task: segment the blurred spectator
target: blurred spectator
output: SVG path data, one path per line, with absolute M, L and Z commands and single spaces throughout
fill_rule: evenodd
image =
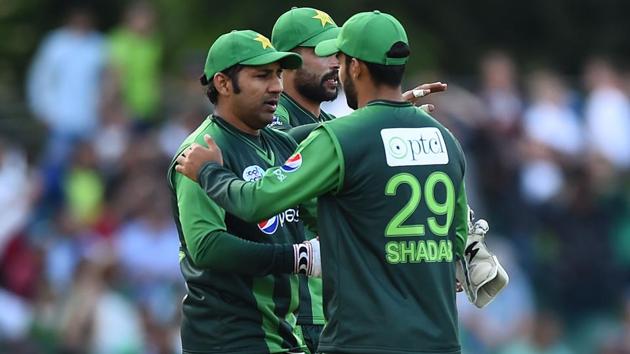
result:
M 160 84 L 162 51 L 161 44 L 155 33 L 156 14 L 150 2 L 133 2 L 125 11 L 123 22 L 120 26 L 113 30 L 110 38 L 112 75 L 114 95 L 121 99 L 123 111 L 127 114 L 135 127 L 141 130 L 155 124 L 159 106 L 161 83 Z
M 174 222 L 171 218 L 169 199 L 165 183 L 153 176 L 147 176 L 143 182 L 142 194 L 137 193 L 138 203 L 146 206 L 121 226 L 115 245 L 121 266 L 127 278 L 138 291 L 152 291 L 157 287 L 181 282 L 177 249 L 179 248 L 179 242 Z M 164 305 L 159 311 L 164 311 Z
M 524 155 L 524 165 L 521 172 L 521 190 L 526 199 L 535 204 L 542 204 L 557 196 L 565 186 L 565 178 L 563 170 L 567 164 L 573 163 L 583 149 L 583 133 L 578 116 L 571 107 L 567 88 L 557 75 L 549 71 L 543 70 L 532 73 L 530 77 L 529 90 L 532 102 L 525 112 L 524 119 L 524 130 L 526 139 L 523 145 Z
M 530 75 L 530 88 L 529 95 L 532 101 L 525 113 L 524 129 L 527 137 L 533 140 L 533 143 L 541 144 L 559 153 L 574 156 L 581 152 L 583 145 L 583 136 L 579 118 L 572 108 L 568 90 L 565 84 L 554 72 L 546 70 L 540 70 Z
M 26 301 L 12 293 L 4 290 L 0 287 L 0 306 L 3 310 L 0 313 L 0 343 L 20 342 L 26 338 L 33 321 L 33 312 L 32 305 Z
M 33 60 L 28 76 L 27 89 L 29 104 L 36 117 L 44 122 L 49 130 L 50 141 L 45 153 L 55 161 L 60 161 L 67 157 L 73 143 L 76 139 L 90 137 L 99 125 L 100 86 L 106 57 L 105 39 L 95 30 L 92 14 L 87 7 L 74 7 L 70 11 L 65 25 L 49 34 L 43 41 Z
M 622 90 L 622 84 L 620 75 L 609 62 L 602 59 L 592 59 L 585 67 L 585 81 L 589 94 L 586 104 L 586 122 L 589 140 L 589 146 L 593 152 L 602 156 L 617 170 L 626 170 L 630 168 L 630 118 L 630 102 Z
M 522 220 L 523 214 L 518 212 L 521 201 L 513 191 L 517 190 L 519 161 L 518 147 L 521 137 L 522 112 L 523 106 L 515 64 L 509 55 L 501 51 L 492 51 L 482 57 L 480 65 L 480 80 L 479 95 L 483 103 L 487 118 L 479 121 L 479 127 L 472 138 L 468 149 L 474 150 L 479 173 L 480 192 L 485 198 L 486 204 L 493 205 L 514 206 L 509 208 L 493 208 L 487 217 L 494 221 L 493 229 L 502 232 L 506 232 L 526 222 Z
M 50 220 L 42 221 L 31 233 L 32 237 L 45 253 L 44 265 L 44 275 L 50 287 L 51 294 L 62 297 L 72 284 L 76 269 L 81 260 L 87 256 L 88 252 L 98 241 L 84 223 L 79 222 L 72 212 L 62 206 Z
M 84 225 L 90 225 L 95 222 L 100 214 L 103 202 L 104 192 L 104 182 L 101 175 L 97 169 L 97 159 L 92 144 L 88 142 L 81 142 L 74 151 L 71 163 L 64 177 L 64 199 L 74 219 Z
M 42 264 L 42 253 L 33 248 L 23 230 L 19 230 L 21 232 L 14 234 L 0 255 L 0 285 L 15 294 L 27 299 L 32 300 L 37 294 Z
M 513 129 L 519 124 L 522 108 L 522 99 L 517 86 L 517 81 L 515 69 L 513 61 L 506 53 L 499 51 L 488 52 L 482 59 L 481 64 L 481 79 L 482 83 L 481 96 L 486 104 L 486 108 L 495 128 L 500 131 L 507 132 Z
M 110 178 L 121 171 L 118 164 L 123 154 L 126 150 L 131 140 L 132 134 L 129 124 L 122 112 L 118 111 L 115 106 L 108 106 L 103 112 L 103 118 L 101 127 L 98 135 L 92 140 L 94 151 L 98 160 L 98 165 L 100 169 L 104 173 L 105 177 Z
M 134 140 L 134 145 L 129 146 L 119 162 L 120 173 L 117 175 L 112 187 L 113 191 L 113 205 L 122 220 L 142 214 L 144 210 L 148 208 L 151 204 L 145 204 L 155 190 L 155 180 L 166 188 L 166 182 L 163 182 L 163 172 L 168 166 L 170 159 L 166 158 L 159 147 L 159 142 L 157 138 L 158 132 L 153 131 L 151 134 L 138 137 Z
M 77 274 L 69 296 L 65 298 L 58 329 L 61 333 L 63 351 L 69 353 L 81 353 L 86 352 L 102 354 L 117 353 L 143 353 L 143 333 L 138 311 L 124 298 L 113 290 L 110 285 L 114 268 L 113 259 L 104 253 L 91 259 L 84 260 L 77 268 Z
M 0 136 L 0 209 L 2 212 L 0 215 L 0 255 L 2 255 L 5 248 L 13 236 L 20 232 L 27 222 L 37 191 L 37 182 L 31 176 L 31 172 L 27 163 L 25 153 L 17 147 L 10 144 Z

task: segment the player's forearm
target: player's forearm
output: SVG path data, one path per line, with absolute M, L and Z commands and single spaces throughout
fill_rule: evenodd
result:
M 201 168 L 198 178 L 198 182 L 207 195 L 228 212 L 238 217 L 247 222 L 257 222 L 263 219 L 277 214 L 295 205 L 297 203 L 289 204 L 280 198 L 267 198 L 261 193 L 257 193 L 254 189 L 254 183 L 248 183 L 241 180 L 231 171 L 215 163 L 208 163 Z
M 239 238 L 224 231 L 216 231 L 208 234 L 193 247 L 188 247 L 189 253 L 195 265 L 201 268 L 252 276 L 262 276 L 270 274 L 279 274 L 292 273 L 294 264 L 293 245 L 289 244 L 270 244 L 256 243 Z

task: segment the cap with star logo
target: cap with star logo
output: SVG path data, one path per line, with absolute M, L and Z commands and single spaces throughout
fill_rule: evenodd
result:
M 211 81 L 215 74 L 237 64 L 252 66 L 265 65 L 278 61 L 283 69 L 294 69 L 299 68 L 302 64 L 302 59 L 297 53 L 277 51 L 271 44 L 270 40 L 261 34 L 251 30 L 236 30 L 219 36 L 209 50 L 205 64 L 204 69 L 205 82 Z M 203 76 L 201 81 L 204 82 Z
M 339 28 L 328 14 L 323 11 L 311 8 L 303 7 L 305 8 L 293 8 L 280 16 L 273 27 L 271 39 L 273 44 L 278 50 L 285 51 L 291 50 L 299 46 L 306 47 L 314 47 L 322 41 L 330 39 L 336 38 L 339 33 Z
M 354 15 L 344 23 L 337 38 L 321 42 L 316 46 L 315 51 L 316 55 L 321 56 L 329 56 L 340 51 L 348 55 L 367 62 L 385 65 L 402 65 L 406 63 L 408 59 L 408 55 L 401 57 L 392 57 L 388 55 L 394 44 L 401 42 L 408 46 L 409 44 L 405 30 L 398 20 L 394 17 L 388 14 L 376 10 L 371 12 L 363 12 Z

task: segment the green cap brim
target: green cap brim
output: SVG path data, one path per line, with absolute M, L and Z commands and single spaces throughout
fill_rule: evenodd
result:
M 278 61 L 283 69 L 296 69 L 302 67 L 302 60 L 301 56 L 295 53 L 289 52 L 270 52 L 246 60 L 238 63 L 244 65 L 249 65 L 254 66 L 270 64 Z
M 299 44 L 298 46 L 307 47 L 316 47 L 320 42 L 332 39 L 336 39 L 342 29 L 339 27 L 332 27 L 325 31 L 314 36 Z
M 323 41 L 316 45 L 315 49 L 315 53 L 317 56 L 324 57 L 330 56 L 338 52 L 339 50 L 337 44 L 337 38 L 333 38 L 335 39 L 331 39 Z

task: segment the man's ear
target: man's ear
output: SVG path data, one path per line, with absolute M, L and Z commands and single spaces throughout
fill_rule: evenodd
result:
M 352 58 L 350 62 L 349 72 L 351 77 L 353 80 L 357 80 L 363 73 L 365 69 L 364 64 L 355 58 Z
M 216 74 L 215 74 L 213 78 L 213 82 L 214 86 L 219 94 L 222 95 L 227 95 L 231 94 L 233 89 L 231 81 L 228 76 L 220 72 Z

